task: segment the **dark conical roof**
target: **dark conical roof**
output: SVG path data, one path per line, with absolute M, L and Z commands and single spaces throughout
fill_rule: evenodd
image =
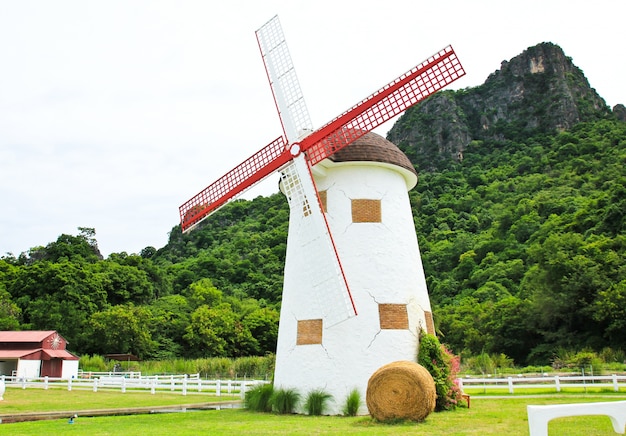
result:
M 334 162 L 356 162 L 360 161 L 371 162 L 381 162 L 395 165 L 403 168 L 411 172 L 417 176 L 417 172 L 409 159 L 396 145 L 376 133 L 368 132 L 348 146 L 338 151 L 328 158 Z

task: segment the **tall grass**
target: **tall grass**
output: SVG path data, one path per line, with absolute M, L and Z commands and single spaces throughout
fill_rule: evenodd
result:
M 323 414 L 328 404 L 328 402 L 332 400 L 332 395 L 320 389 L 314 390 L 308 393 L 305 402 L 305 409 L 309 415 L 315 416 L 319 416 Z
M 176 358 L 163 360 L 119 362 L 124 371 L 136 371 L 146 375 L 183 374 L 199 374 L 204 378 L 217 378 L 224 379 L 247 378 L 270 379 L 273 373 L 275 360 L 273 355 L 259 356 L 233 358 L 225 358 L 219 357 L 195 359 Z M 117 361 L 106 361 L 104 357 L 96 355 L 92 356 L 86 355 L 80 358 L 79 367 L 84 371 L 112 371 Z
M 357 389 L 353 389 L 349 394 L 346 400 L 342 411 L 345 416 L 356 416 L 361 405 L 361 394 Z
M 272 384 L 260 384 L 248 390 L 245 394 L 245 405 L 249 410 L 257 412 L 271 412 L 272 410 L 271 398 L 273 393 L 273 388 Z
M 79 361 L 79 365 L 82 370 L 87 372 L 90 371 L 101 372 L 108 371 L 112 371 L 115 362 L 111 362 L 107 363 L 103 357 L 99 355 L 92 355 L 94 356 L 86 355 L 81 356 Z
M 274 390 L 270 399 L 272 406 L 272 410 L 280 414 L 287 414 L 294 413 L 299 403 L 300 399 L 300 394 L 294 389 L 282 389 Z

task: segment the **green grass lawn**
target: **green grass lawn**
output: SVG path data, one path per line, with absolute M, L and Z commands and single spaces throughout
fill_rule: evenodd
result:
M 624 395 L 573 394 L 557 395 L 488 397 L 479 395 L 472 396 L 471 409 L 461 408 L 456 411 L 431 414 L 423 423 L 380 424 L 367 417 L 316 417 L 297 415 L 280 415 L 253 413 L 239 409 L 230 409 L 142 415 L 101 417 L 89 418 L 80 415 L 80 410 L 125 407 L 153 406 L 207 402 L 216 399 L 205 395 L 186 396 L 163 393 L 156 394 L 78 391 L 26 389 L 7 389 L 4 401 L 0 402 L 0 414 L 45 410 L 76 410 L 79 415 L 74 424 L 68 424 L 68 419 L 7 424 L 0 424 L 0 435 L 41 435 L 54 434 L 97 435 L 269 435 L 295 434 L 318 435 L 390 435 L 406 434 L 417 435 L 528 435 L 526 405 L 619 400 L 624 399 Z M 608 416 L 584 416 L 553 420 L 549 426 L 550 436 L 589 436 L 614 435 Z
M 4 401 L 0 402 L 0 414 L 57 411 L 65 411 L 72 412 L 84 410 L 156 406 L 178 405 L 219 401 L 226 401 L 239 400 L 241 396 L 217 396 L 204 393 L 188 393 L 185 397 L 180 393 L 167 393 L 161 392 L 154 394 L 147 392 L 137 392 L 129 391 L 122 393 L 118 390 L 100 390 L 96 392 L 88 390 L 75 390 L 69 391 L 59 388 L 46 390 L 33 388 L 26 389 L 16 388 L 7 388 L 4 397 Z

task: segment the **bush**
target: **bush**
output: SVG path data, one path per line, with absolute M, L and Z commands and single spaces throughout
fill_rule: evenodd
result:
M 346 401 L 342 411 L 345 416 L 356 416 L 361 405 L 361 394 L 357 389 L 353 389 L 350 393 L 346 399 Z
M 80 368 L 85 372 L 99 372 L 108 371 L 107 364 L 102 356 L 98 355 L 88 356 L 90 355 L 84 355 L 80 357 L 79 364 Z
M 294 389 L 278 389 L 273 392 L 270 398 L 270 402 L 272 406 L 272 410 L 280 414 L 288 414 L 294 412 L 300 400 L 300 394 Z
M 316 416 L 322 415 L 325 409 L 328 402 L 332 399 L 332 395 L 322 390 L 312 390 L 307 396 L 305 403 L 305 408 L 308 414 Z
M 272 405 L 270 401 L 273 393 L 273 384 L 257 384 L 245 393 L 245 407 L 252 411 L 259 412 L 271 412 L 272 408 Z
M 420 335 L 420 342 L 418 354 L 418 363 L 424 367 L 429 371 L 435 382 L 436 391 L 437 397 L 436 402 L 435 411 L 452 410 L 457 407 L 461 398 L 461 392 L 456 382 L 457 375 L 459 370 L 459 358 L 451 353 L 434 335 L 426 334 Z

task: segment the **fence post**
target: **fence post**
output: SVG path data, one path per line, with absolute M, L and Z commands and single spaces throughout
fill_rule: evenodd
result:
M 172 375 L 170 376 L 171 382 L 171 391 L 174 391 L 175 389 L 175 383 L 174 376 Z
M 197 384 L 198 392 L 201 392 L 202 388 L 202 381 L 199 377 L 197 380 Z
M 48 388 L 49 378 L 50 377 L 46 376 L 44 378 L 44 390 L 47 390 Z
M 612 374 L 612 378 L 614 390 L 616 392 L 620 391 L 619 390 L 619 388 L 616 374 Z
M 556 391 L 559 392 L 561 391 L 560 382 L 559 376 L 557 375 L 553 378 L 555 378 L 555 381 Z
M 124 393 L 126 392 L 126 378 L 124 377 L 122 377 L 121 386 L 121 392 Z
M 510 377 L 509 375 L 508 380 L 509 393 L 512 394 L 514 393 L 513 380 L 511 376 Z
M 68 381 L 68 391 L 71 391 L 72 389 L 72 378 L 69 378 Z
M 183 379 L 182 386 L 182 395 L 185 396 L 187 395 L 187 386 L 188 378 L 187 374 L 185 374 Z
M 93 392 L 97 392 L 98 388 L 98 380 L 99 379 L 95 378 L 93 380 Z
M 26 389 L 26 379 L 24 375 L 22 378 L 22 389 Z
M 217 380 L 216 381 L 216 396 L 221 396 L 221 380 L 219 379 Z
M 151 384 L 151 394 L 155 394 L 155 392 L 157 380 L 156 375 L 155 378 L 152 379 Z

